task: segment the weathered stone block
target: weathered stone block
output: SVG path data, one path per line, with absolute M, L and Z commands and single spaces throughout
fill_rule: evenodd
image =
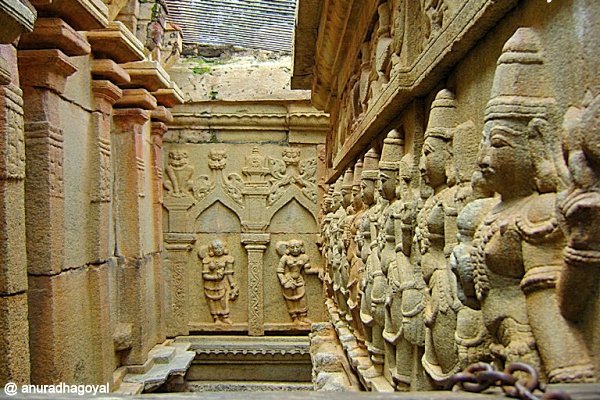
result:
M 23 293 L 17 295 L 7 296 L 0 296 L 0 330 L 2 333 L 0 340 L 0 364 L 3 366 L 0 371 L 0 385 L 4 385 L 7 382 L 13 382 L 19 384 L 29 383 L 30 378 L 29 343 L 29 331 L 27 315 L 27 294 Z
M 0 295 L 11 294 L 27 291 L 27 266 L 24 215 L 25 215 L 24 204 L 24 189 L 22 181 L 12 181 L 0 180 Z

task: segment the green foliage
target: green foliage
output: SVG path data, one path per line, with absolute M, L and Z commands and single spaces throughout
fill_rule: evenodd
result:
M 201 75 L 205 74 L 210 73 L 212 69 L 208 66 L 202 66 L 198 65 L 191 68 L 192 72 L 197 75 Z

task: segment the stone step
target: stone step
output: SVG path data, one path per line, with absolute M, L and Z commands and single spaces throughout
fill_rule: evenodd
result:
M 309 382 L 263 382 L 241 381 L 191 381 L 187 383 L 188 390 L 195 392 L 278 392 L 301 391 L 313 391 L 313 384 Z
M 128 383 L 124 382 L 122 383 L 121 383 L 118 389 L 113 392 L 115 394 L 131 396 L 132 395 L 137 395 L 142 393 L 144 388 L 144 384 L 134 383 Z
M 148 370 L 141 373 L 129 373 L 124 376 L 122 386 L 126 384 L 135 385 L 141 385 L 143 392 L 150 392 L 156 389 L 167 381 L 171 377 L 176 376 L 183 377 L 190 366 L 196 354 L 194 351 L 186 351 L 189 346 L 175 345 L 170 343 L 158 345 L 149 352 L 149 359 L 152 360 L 152 365 Z

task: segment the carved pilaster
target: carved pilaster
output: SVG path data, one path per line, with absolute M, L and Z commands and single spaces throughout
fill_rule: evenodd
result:
M 0 326 L 4 327 L 3 337 L 0 347 L 0 365 L 4 365 L 0 373 L 0 385 L 10 381 L 20 384 L 29 383 L 30 375 L 27 312 L 27 261 L 25 227 L 23 223 L 25 219 L 24 187 L 25 169 L 25 153 L 22 92 L 18 86 L 18 74 L 16 74 L 16 51 L 12 45 L 0 45 L 0 211 L 0 237 L 2 241 L 0 248 Z
M 151 137 L 152 148 L 151 157 L 152 161 L 153 199 L 153 212 L 155 216 L 154 232 L 155 246 L 156 250 L 162 248 L 162 233 L 163 229 L 162 222 L 162 206 L 163 202 L 162 181 L 163 177 L 162 162 L 162 139 L 168 128 L 164 122 L 154 121 L 152 123 Z
M 168 274 L 167 280 L 169 289 L 167 302 L 170 306 L 167 311 L 167 336 L 173 337 L 179 335 L 186 335 L 190 333 L 187 325 L 189 320 L 188 315 L 188 267 L 190 255 L 195 238 L 193 234 L 167 233 L 164 238 L 167 255 L 165 269 Z
M 109 221 L 110 203 L 112 199 L 111 139 L 110 133 L 112 106 L 120 97 L 122 93 L 120 89 L 109 81 L 93 81 L 92 86 L 95 103 L 95 110 L 92 114 L 92 134 L 98 143 L 91 156 L 93 172 L 92 181 L 92 204 L 91 211 L 93 215 L 92 221 L 97 233 L 97 244 L 94 250 L 94 260 L 106 260 L 109 256 L 109 237 L 110 225 Z
M 264 284 L 263 280 L 264 258 L 264 254 L 266 247 L 270 240 L 270 235 L 265 233 L 243 233 L 241 240 L 247 252 L 248 260 L 248 286 L 249 290 L 248 297 L 248 334 L 252 336 L 260 336 L 264 334 Z
M 19 72 L 24 100 L 29 105 L 25 109 L 25 145 L 27 162 L 26 167 L 25 194 L 26 202 L 28 269 L 29 273 L 56 273 L 63 269 L 64 243 L 64 204 L 63 169 L 63 137 L 58 109 L 62 100 L 59 94 L 63 91 L 67 77 L 75 72 L 76 68 L 60 50 L 27 50 L 18 52 Z
M 139 169 L 143 161 L 143 138 L 144 128 L 150 117 L 150 112 L 142 109 L 134 108 L 132 109 L 116 109 L 113 114 L 112 141 L 112 153 L 114 160 L 116 182 L 115 180 L 116 193 L 120 200 L 116 206 L 117 220 L 117 246 L 121 255 L 128 257 L 136 257 L 143 254 L 142 244 L 141 201 L 139 194 L 143 192 L 143 170 Z

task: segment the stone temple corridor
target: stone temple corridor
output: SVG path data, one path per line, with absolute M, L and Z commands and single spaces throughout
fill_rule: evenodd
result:
M 600 399 L 600 0 L 0 0 L 0 398 L 280 399 L 556 399 Z

